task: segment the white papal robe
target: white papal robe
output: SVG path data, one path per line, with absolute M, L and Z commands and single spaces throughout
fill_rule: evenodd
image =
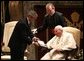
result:
M 64 60 L 63 56 L 65 55 L 60 52 L 56 52 L 56 50 L 60 49 L 61 50 L 70 50 L 70 48 L 75 49 L 76 47 L 76 43 L 72 34 L 67 32 L 63 31 L 62 36 L 60 37 L 55 36 L 50 40 L 46 43 L 48 44 L 46 44 L 49 49 L 52 48 L 54 49 L 50 50 L 51 51 L 47 53 L 40 59 L 43 60 Z

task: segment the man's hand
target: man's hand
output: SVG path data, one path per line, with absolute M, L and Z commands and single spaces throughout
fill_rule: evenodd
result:
M 34 41 L 31 43 L 37 46 L 40 46 L 38 42 L 34 42 Z
M 33 37 L 32 42 L 33 40 L 32 44 L 39 46 L 38 40 L 41 40 L 39 38 L 35 37 Z
M 30 30 L 34 33 L 32 34 L 36 34 L 37 32 L 37 28 L 35 29 Z
M 39 38 L 35 37 L 34 38 L 33 36 L 32 41 L 37 42 L 38 42 Z

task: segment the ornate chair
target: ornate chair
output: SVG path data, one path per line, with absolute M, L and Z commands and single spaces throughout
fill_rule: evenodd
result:
M 74 51 L 73 48 L 71 51 L 67 52 L 65 59 L 68 60 L 66 59 L 71 60 L 74 58 L 75 58 L 75 56 L 79 54 L 80 48 L 80 30 L 76 28 L 72 27 L 65 27 L 62 29 L 68 32 L 72 33 L 77 45 L 77 47 Z

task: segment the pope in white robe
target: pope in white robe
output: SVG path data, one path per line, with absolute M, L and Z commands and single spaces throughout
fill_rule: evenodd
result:
M 54 30 L 55 34 L 55 35 L 52 39 L 48 41 L 46 45 L 48 49 L 52 49 L 51 48 L 53 49 L 51 50 L 42 57 L 41 60 L 66 60 L 64 58 L 64 54 L 59 51 L 61 51 L 73 49 L 76 49 L 76 43 L 72 34 L 68 32 L 63 31 L 63 28 L 62 27 L 58 25 L 59 26 L 56 26 Z

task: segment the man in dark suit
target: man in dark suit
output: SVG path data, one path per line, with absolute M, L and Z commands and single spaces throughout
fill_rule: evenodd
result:
M 9 46 L 10 47 L 11 55 L 11 60 L 23 60 L 24 58 L 24 53 L 28 43 L 29 45 L 33 42 L 31 41 L 35 39 L 32 32 L 31 33 L 30 24 L 32 20 L 36 20 L 38 16 L 36 12 L 33 10 L 32 10 L 28 12 L 27 17 L 28 18 L 24 19 L 19 20 L 19 21 L 16 25 L 9 41 L 8 47 Z
M 32 30 L 33 31 L 33 33 L 38 33 L 47 29 L 47 28 L 52 31 L 54 29 L 55 26 L 60 25 L 63 26 L 63 27 L 66 26 L 66 23 L 62 13 L 58 12 L 57 11 L 55 12 L 55 6 L 52 3 L 49 3 L 46 5 L 46 14 L 44 18 L 44 22 L 43 22 L 43 25 L 37 28 L 37 29 L 34 29 Z M 50 34 L 50 35 L 52 35 Z M 51 32 L 50 32 L 51 33 Z M 53 34 L 53 33 L 52 33 Z M 52 37 L 51 38 L 52 38 Z

